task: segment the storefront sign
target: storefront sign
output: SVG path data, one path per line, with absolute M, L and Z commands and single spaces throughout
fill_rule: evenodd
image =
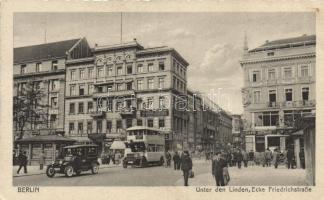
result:
M 164 116 L 168 116 L 169 114 L 169 110 L 145 110 L 141 111 L 141 117 L 155 117 Z

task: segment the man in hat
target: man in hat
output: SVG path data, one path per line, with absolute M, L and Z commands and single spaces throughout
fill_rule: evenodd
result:
M 216 181 L 216 185 L 219 186 L 225 186 L 224 178 L 223 173 L 223 168 L 227 166 L 226 161 L 220 156 L 221 154 L 222 153 L 218 152 L 215 154 L 215 158 L 212 162 L 212 174 L 214 177 Z
M 190 170 L 192 170 L 192 159 L 190 158 L 189 153 L 188 151 L 184 151 L 183 154 L 183 156 L 181 156 L 181 168 L 183 172 L 184 180 L 184 186 L 188 186 L 188 182 L 189 174 Z

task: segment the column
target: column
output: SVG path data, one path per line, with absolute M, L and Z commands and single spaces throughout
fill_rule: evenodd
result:
M 300 153 L 300 140 L 301 139 L 298 138 L 294 139 L 294 154 L 296 159 L 294 160 L 296 160 L 297 168 L 300 168 L 301 167 L 300 164 L 299 151 Z
M 31 165 L 32 149 L 32 145 L 30 144 L 29 143 L 29 147 L 28 152 L 29 150 L 27 157 L 28 155 L 28 164 Z
M 286 137 L 280 137 L 280 150 L 284 151 L 286 148 Z
M 265 135 L 265 149 L 269 148 L 268 147 L 268 135 Z

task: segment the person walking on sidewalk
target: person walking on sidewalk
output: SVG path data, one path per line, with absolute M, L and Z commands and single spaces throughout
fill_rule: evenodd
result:
M 240 150 L 239 149 L 236 153 L 236 159 L 238 168 L 241 169 L 241 165 L 243 158 L 243 156 Z
M 292 150 L 291 149 L 290 147 L 287 152 L 287 166 L 289 170 L 290 168 L 293 169 L 293 160 L 294 154 Z
M 271 166 L 271 162 L 272 154 L 270 150 L 269 149 L 268 147 L 265 152 L 266 165 L 267 167 Z
M 248 159 L 249 161 L 248 156 L 248 155 L 246 151 L 242 150 L 243 161 L 245 169 L 248 165 Z
M 27 159 L 26 151 L 22 152 L 24 153 L 21 152 L 19 153 L 18 158 L 19 163 L 19 167 L 17 171 L 17 173 L 18 175 L 22 167 L 24 168 L 24 172 L 26 175 L 27 171 L 27 163 L 28 157 Z
M 39 158 L 40 170 L 43 170 L 43 167 L 45 163 L 45 155 L 43 150 L 40 154 Z
M 181 165 L 180 161 L 180 157 L 177 151 L 176 151 L 173 157 L 174 166 L 174 170 L 180 170 L 180 165 Z
M 226 161 L 220 157 L 221 153 L 219 152 L 218 151 L 215 155 L 215 157 L 212 162 L 212 174 L 215 179 L 216 183 L 216 186 L 225 186 L 223 170 L 223 168 L 227 166 Z
M 273 163 L 276 170 L 278 166 L 278 158 L 279 156 L 278 149 L 276 148 L 273 153 Z
M 253 166 L 254 164 L 254 151 L 252 150 L 250 150 L 249 154 L 248 152 L 249 161 L 248 162 L 249 166 Z
M 190 170 L 192 170 L 192 160 L 189 155 L 189 152 L 188 151 L 184 151 L 183 154 L 183 156 L 181 156 L 181 168 L 183 172 L 184 180 L 184 186 L 188 186 L 188 181 Z
M 167 163 L 166 161 L 166 167 L 171 167 L 171 155 L 168 150 L 165 155 Z

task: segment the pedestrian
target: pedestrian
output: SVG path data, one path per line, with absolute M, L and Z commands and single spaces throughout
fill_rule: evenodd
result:
M 287 166 L 289 170 L 290 168 L 293 169 L 293 160 L 294 154 L 291 148 L 290 147 L 287 151 Z
M 239 149 L 236 153 L 236 160 L 238 168 L 241 169 L 241 165 L 243 158 L 243 156 L 240 150 Z
M 237 153 L 233 152 L 231 154 L 231 166 L 236 166 L 236 154 Z
M 261 163 L 264 168 L 266 164 L 266 160 L 265 151 L 262 151 L 260 154 L 260 165 Z
M 45 163 L 45 156 L 44 151 L 41 151 L 40 156 L 39 154 L 39 158 L 40 170 L 43 170 L 43 167 Z
M 216 182 L 216 186 L 225 186 L 224 176 L 224 172 L 223 170 L 227 165 L 225 160 L 220 157 L 221 153 L 219 152 L 218 151 L 215 155 L 215 157 L 212 162 L 212 174 L 215 179 Z
M 27 163 L 28 159 L 26 153 L 26 151 L 22 152 L 24 153 L 20 152 L 18 156 L 19 167 L 17 171 L 17 173 L 18 175 L 22 167 L 24 168 L 24 172 L 26 175 L 27 171 Z
M 248 165 L 248 162 L 249 158 L 248 153 L 246 151 L 242 150 L 243 161 L 245 169 Z
M 269 149 L 268 147 L 265 152 L 265 156 L 266 166 L 269 167 L 271 166 L 271 162 L 272 154 L 270 150 Z
M 302 148 L 299 153 L 300 162 L 302 170 L 303 169 L 305 169 L 305 158 L 304 149 Z
M 276 148 L 273 153 L 273 163 L 276 170 L 278 166 L 278 162 L 279 156 L 278 149 Z
M 184 186 L 188 186 L 188 182 L 189 174 L 192 169 L 192 160 L 189 155 L 189 152 L 188 151 L 184 151 L 183 154 L 183 156 L 181 156 L 181 168 L 183 172 L 184 180 Z
M 248 166 L 253 166 L 254 164 L 254 151 L 252 150 L 251 149 L 248 155 L 249 159 L 248 164 L 250 165 Z
M 166 160 L 167 162 L 166 165 L 167 163 L 166 167 L 171 167 L 171 155 L 168 150 L 166 153 Z
M 177 151 L 176 151 L 173 157 L 174 166 L 174 170 L 180 170 L 180 164 L 181 166 L 180 157 Z

